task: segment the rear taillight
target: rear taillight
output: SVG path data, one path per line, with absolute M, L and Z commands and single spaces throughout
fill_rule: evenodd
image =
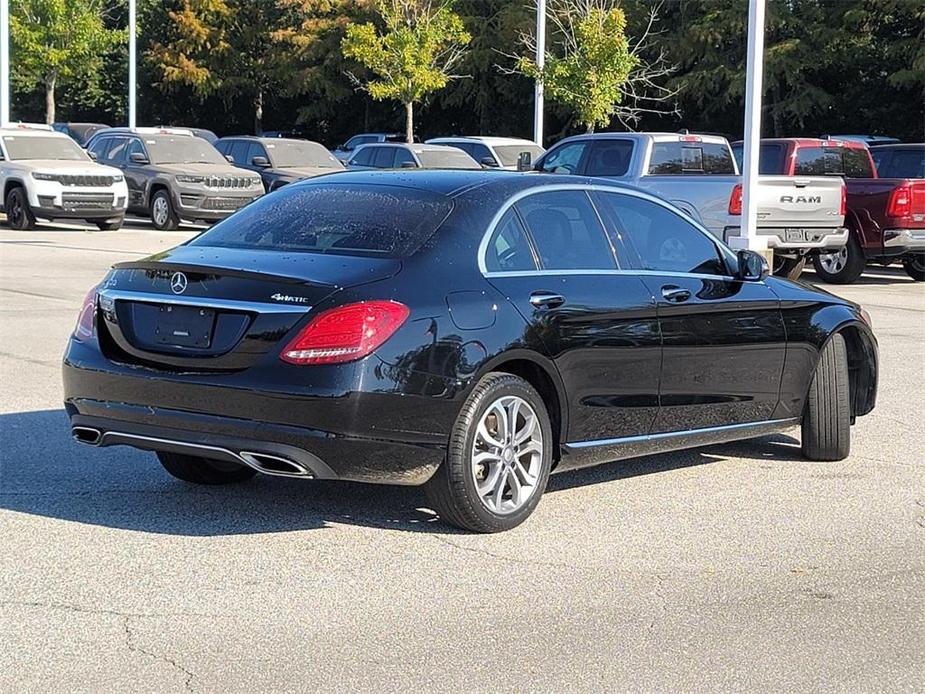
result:
M 338 307 L 324 312 L 313 319 L 286 346 L 279 357 L 286 362 L 303 365 L 344 363 L 362 358 L 376 350 L 403 324 L 410 312 L 405 305 L 392 301 L 366 301 Z
M 74 336 L 80 340 L 92 338 L 95 331 L 95 321 L 97 297 L 97 287 L 93 287 L 85 297 L 82 303 L 77 323 L 75 327 Z
M 844 218 L 847 212 L 847 188 L 843 181 L 841 188 L 840 209 L 840 216 Z
M 912 209 L 912 186 L 908 182 L 899 186 L 893 190 L 889 199 L 886 213 L 888 217 L 905 217 L 911 215 Z
M 742 215 L 742 184 L 740 183 L 734 186 L 731 193 L 728 205 L 728 213 L 731 215 Z

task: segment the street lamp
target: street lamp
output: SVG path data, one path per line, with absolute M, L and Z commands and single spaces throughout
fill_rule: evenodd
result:
M 136 127 L 136 0 L 129 0 L 129 16 L 128 20 L 129 28 L 129 63 L 128 86 L 128 126 L 132 128 Z
M 537 0 L 536 67 L 541 72 L 544 66 L 545 52 L 546 12 L 546 0 Z M 543 146 L 544 104 L 544 91 L 542 79 L 538 77 L 535 82 L 534 127 L 534 140 L 538 146 Z
M 10 85 L 10 74 L 11 68 L 9 46 L 9 26 L 10 22 L 9 5 L 9 0 L 0 0 L 0 125 L 8 124 L 10 120 L 10 100 L 11 96 Z

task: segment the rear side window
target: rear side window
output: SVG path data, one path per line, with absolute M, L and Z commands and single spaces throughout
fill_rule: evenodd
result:
M 628 170 L 633 149 L 633 142 L 628 140 L 607 139 L 594 143 L 590 152 L 585 169 L 586 176 L 624 176 Z
M 892 178 L 925 178 L 925 148 L 919 149 L 898 149 L 891 152 L 883 152 L 883 154 L 893 154 L 882 165 L 878 159 L 878 172 L 881 177 Z M 876 158 L 879 154 L 875 149 L 873 153 Z
M 426 191 L 388 186 L 366 185 L 326 184 L 285 186 L 272 195 L 262 197 L 196 237 L 189 245 L 229 248 L 404 258 L 415 252 L 435 231 L 451 211 L 452 205 L 445 196 Z
M 653 144 L 648 173 L 652 175 L 687 174 L 735 174 L 735 168 L 729 148 L 724 144 L 697 142 L 657 142 Z
M 510 271 L 525 271 L 536 270 L 536 263 L 525 232 L 521 223 L 515 211 L 511 208 L 502 218 L 498 224 L 489 242 L 485 257 L 486 268 L 489 272 Z
M 784 175 L 787 169 L 785 157 L 786 155 L 786 147 L 782 144 L 775 143 L 773 144 L 761 144 L 759 152 L 759 175 Z M 738 143 L 731 145 L 734 158 L 740 172 L 744 172 L 744 146 Z
M 635 254 L 638 259 L 638 269 L 674 273 L 693 273 L 725 276 L 729 274 L 716 243 L 708 236 L 678 215 L 661 205 L 631 195 L 595 192 L 595 198 L 606 224 L 614 236 L 620 240 L 630 258 Z
M 585 191 L 558 191 L 533 195 L 522 200 L 515 205 L 527 225 L 543 269 L 551 270 L 588 269 L 612 269 L 616 267 L 613 250 Z

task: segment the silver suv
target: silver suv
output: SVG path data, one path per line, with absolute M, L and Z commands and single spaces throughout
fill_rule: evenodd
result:
M 162 230 L 176 229 L 181 221 L 218 221 L 263 194 L 264 190 L 260 177 L 252 172 L 233 166 L 210 143 L 183 130 L 155 129 L 113 129 L 97 133 L 88 143 L 88 151 L 102 163 L 118 168 L 124 173 L 129 195 L 128 212 L 150 216 L 155 227 Z

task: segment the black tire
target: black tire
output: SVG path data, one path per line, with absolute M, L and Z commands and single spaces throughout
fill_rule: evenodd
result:
M 153 195 L 150 202 L 150 217 L 154 226 L 159 230 L 165 230 L 169 231 L 178 229 L 179 223 L 179 218 L 174 208 L 171 196 L 168 190 L 164 189 L 159 189 Z
M 425 486 L 425 491 L 432 506 L 444 521 L 463 529 L 481 533 L 492 533 L 512 529 L 528 518 L 536 507 L 546 487 L 551 468 L 554 441 L 549 417 L 545 404 L 536 390 L 523 379 L 507 373 L 489 373 L 478 382 L 459 413 L 450 437 L 446 458 L 438 470 Z M 477 427 L 492 405 L 504 396 L 515 396 L 526 402 L 535 412 L 542 440 L 538 472 L 530 495 L 518 509 L 502 514 L 490 510 L 478 492 L 471 453 L 475 444 Z M 507 483 L 501 480 L 501 496 L 508 492 Z
M 106 220 L 95 220 L 94 222 L 101 231 L 111 231 L 120 229 L 124 221 L 123 216 L 116 219 Z
M 823 461 L 837 461 L 846 458 L 850 451 L 850 427 L 851 423 L 849 378 L 846 346 L 842 335 L 835 333 L 820 354 L 804 409 L 802 424 L 802 452 L 807 459 Z
M 867 261 L 856 234 L 852 231 L 839 259 L 827 263 L 826 258 L 832 256 L 822 251 L 813 257 L 813 262 L 816 274 L 825 282 L 836 284 L 850 284 L 856 281 L 864 271 Z
M 915 254 L 903 258 L 902 264 L 905 271 L 912 279 L 918 282 L 925 282 L 925 254 Z
M 183 481 L 196 484 L 215 485 L 245 482 L 250 479 L 256 474 L 255 470 L 242 464 L 213 460 L 196 456 L 165 452 L 158 452 L 157 456 L 163 467 L 173 476 Z
M 5 200 L 5 210 L 9 227 L 18 230 L 34 230 L 36 223 L 36 219 L 29 204 L 27 196 L 23 188 L 17 186 L 10 189 Z
M 782 256 L 775 254 L 774 259 L 773 274 L 791 280 L 798 280 L 802 273 L 806 263 L 806 256 L 802 256 L 798 258 L 793 258 Z

